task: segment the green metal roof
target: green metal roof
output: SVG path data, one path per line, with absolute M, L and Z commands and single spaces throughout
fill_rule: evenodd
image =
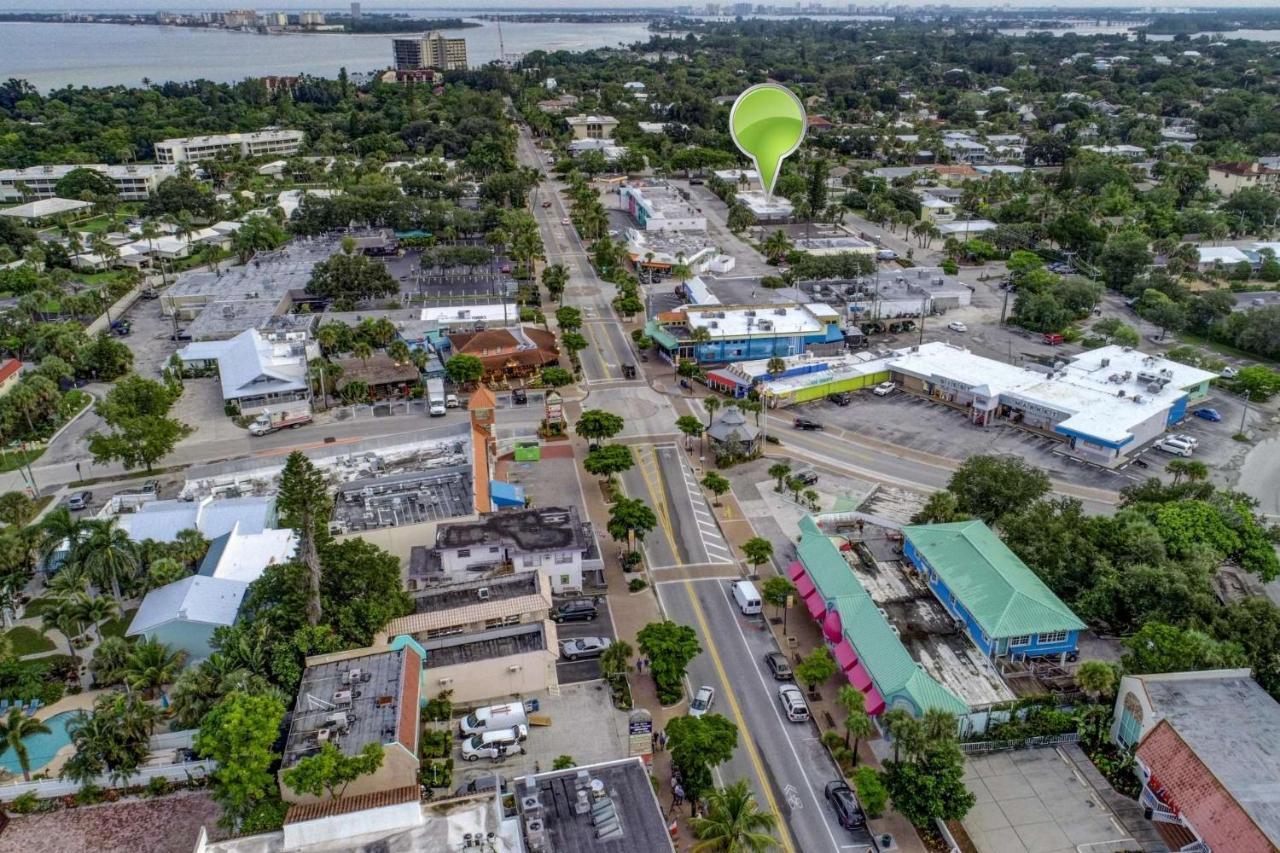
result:
M 651 319 L 646 322 L 645 330 L 645 334 L 667 350 L 675 350 L 679 345 L 679 341 L 668 331 L 655 321 Z
M 934 707 L 959 715 L 968 714 L 968 706 L 930 676 L 914 661 L 830 537 L 822 531 L 810 516 L 800 522 L 801 538 L 796 550 L 806 570 L 824 601 L 834 601 L 845 635 L 888 703 L 896 695 L 906 695 L 921 711 Z
M 1012 637 L 1050 631 L 1083 629 L 1087 626 L 980 520 L 942 524 L 906 526 L 903 533 L 990 638 Z

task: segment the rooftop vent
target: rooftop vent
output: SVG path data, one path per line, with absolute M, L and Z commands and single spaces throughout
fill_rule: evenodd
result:
M 490 597 L 490 589 L 487 587 L 482 587 L 477 589 L 477 597 L 481 600 L 488 600 Z

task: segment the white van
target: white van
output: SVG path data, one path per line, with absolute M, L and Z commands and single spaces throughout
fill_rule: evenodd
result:
M 483 758 L 498 759 L 510 754 L 521 754 L 525 751 L 521 743 L 527 736 L 527 727 L 517 726 L 511 728 L 477 733 L 462 743 L 462 758 L 470 763 Z
M 733 597 L 742 614 L 750 616 L 760 614 L 762 610 L 762 603 L 761 596 L 752 582 L 743 580 L 733 583 Z
M 467 716 L 460 722 L 461 736 L 465 737 L 479 733 L 503 729 L 509 730 L 516 726 L 527 726 L 528 722 L 526 711 L 522 703 L 509 703 L 480 708 Z
M 1193 455 L 1194 447 L 1188 443 L 1173 437 L 1167 437 L 1156 443 L 1155 447 L 1164 452 L 1183 457 L 1189 457 Z

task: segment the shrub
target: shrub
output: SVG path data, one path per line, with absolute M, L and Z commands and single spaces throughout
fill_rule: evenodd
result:
M 870 766 L 861 766 L 854 772 L 854 785 L 859 803 L 861 804 L 867 817 L 873 819 L 879 818 L 883 814 L 888 798 L 888 792 L 883 783 L 880 773 Z
M 452 732 L 445 730 L 429 730 L 422 732 L 421 743 L 421 754 L 423 758 L 447 758 L 452 748 L 453 740 Z
M 145 789 L 145 795 L 152 797 L 159 797 L 164 796 L 170 792 L 170 785 L 168 781 L 162 777 L 153 777 L 148 783 Z
M 647 582 L 642 578 L 632 578 L 629 582 L 629 588 L 630 592 L 639 592 L 643 590 L 647 587 Z
M 15 813 L 20 814 L 30 814 L 36 811 L 39 805 L 39 800 L 34 791 L 29 791 L 20 795 L 13 800 L 10 805 L 10 809 Z
M 105 798 L 105 793 L 102 788 L 92 783 L 85 783 L 74 796 L 75 805 L 81 806 L 94 805 L 102 802 Z

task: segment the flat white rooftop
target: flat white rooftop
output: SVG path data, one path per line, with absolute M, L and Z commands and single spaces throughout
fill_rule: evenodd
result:
M 434 306 L 422 308 L 420 316 L 421 321 L 433 321 L 443 325 L 469 325 L 479 321 L 501 324 L 519 322 L 519 308 L 513 303 L 491 303 L 489 304 L 470 304 L 463 306 Z
M 827 305 L 786 305 L 782 306 L 763 305 L 759 306 L 717 306 L 713 308 L 691 307 L 686 310 L 690 329 L 706 328 L 713 338 L 737 338 L 755 336 L 811 335 L 823 332 L 827 322 L 834 322 L 839 315 Z
M 790 201 L 780 196 L 769 197 L 762 191 L 737 192 L 736 199 L 757 217 L 771 217 L 790 216 L 794 209 Z

